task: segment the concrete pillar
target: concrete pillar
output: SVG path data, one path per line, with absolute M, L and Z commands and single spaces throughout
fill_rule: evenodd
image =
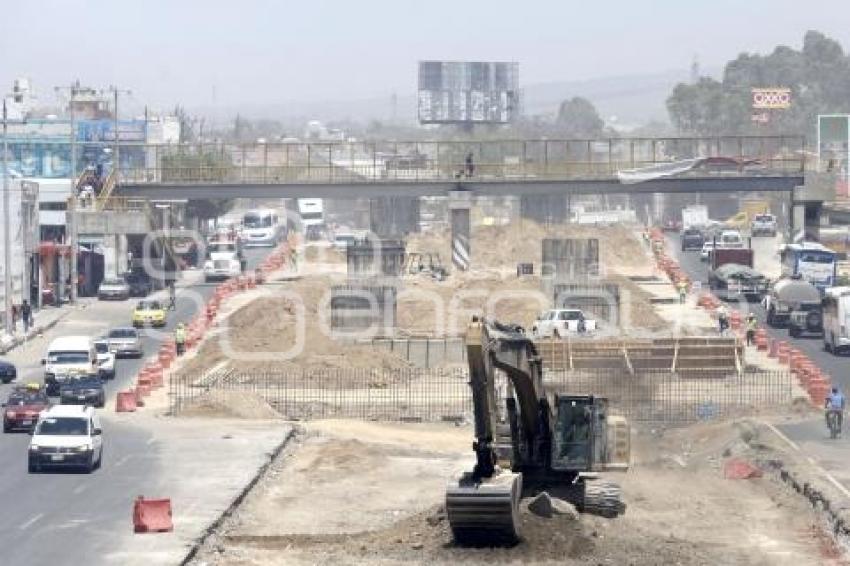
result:
M 793 208 L 791 237 L 795 238 L 802 232 L 806 241 L 819 241 L 819 237 L 821 221 L 821 214 L 823 206 L 823 201 L 795 201 Z
M 520 198 L 521 217 L 530 219 L 542 224 L 563 223 L 568 219 L 568 214 L 567 197 L 564 195 L 536 195 L 532 196 L 524 196 Z
M 418 197 L 379 197 L 370 199 L 370 230 L 381 237 L 396 237 L 410 233 L 419 231 L 419 213 L 420 209 Z
M 449 206 L 452 243 L 452 262 L 455 268 L 462 271 L 468 271 L 471 261 L 471 229 L 470 214 L 472 202 L 472 193 L 468 191 L 450 191 L 449 196 Z

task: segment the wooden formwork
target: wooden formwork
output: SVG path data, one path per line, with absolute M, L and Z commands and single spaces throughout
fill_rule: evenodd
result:
M 640 340 L 569 340 L 542 340 L 537 342 L 537 348 L 543 360 L 544 368 L 554 370 L 604 369 L 621 370 L 631 373 L 654 370 L 705 376 L 712 374 L 723 375 L 741 372 L 742 346 L 733 339 L 707 337 L 699 338 Z

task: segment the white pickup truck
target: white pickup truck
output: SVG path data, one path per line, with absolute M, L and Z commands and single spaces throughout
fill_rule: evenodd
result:
M 777 227 L 776 217 L 772 214 L 766 213 L 763 213 L 754 215 L 750 228 L 751 236 L 768 236 L 773 237 L 776 235 Z
M 570 334 L 581 334 L 595 332 L 597 325 L 595 320 L 586 318 L 583 312 L 577 309 L 552 309 L 542 313 L 535 321 L 532 327 L 532 335 L 536 338 L 560 338 L 565 337 Z

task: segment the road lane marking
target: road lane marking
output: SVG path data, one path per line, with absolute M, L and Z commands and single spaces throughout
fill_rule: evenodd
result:
M 118 467 L 119 467 L 123 465 L 128 461 L 131 456 L 132 455 L 127 455 L 123 457 L 113 466 Z
M 799 446 L 789 438 L 773 425 L 764 421 L 763 424 L 773 431 L 776 435 L 790 446 L 796 451 L 801 451 Z
M 18 527 L 22 531 L 26 530 L 38 521 L 43 517 L 43 513 L 41 513 L 34 516 L 23 524 Z
M 79 494 L 83 492 L 83 491 L 87 489 L 87 486 L 84 484 L 77 486 L 73 491 L 74 494 Z
M 850 498 L 850 491 L 835 478 L 826 470 L 816 463 L 814 459 L 806 455 L 806 458 L 812 467 L 822 475 L 847 498 Z M 798 446 L 774 426 L 768 423 L 763 423 L 768 427 L 779 437 L 791 446 L 798 452 L 802 452 Z

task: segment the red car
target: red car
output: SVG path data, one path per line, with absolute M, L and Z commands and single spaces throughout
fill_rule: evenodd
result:
M 40 412 L 49 407 L 49 400 L 44 390 L 37 387 L 28 386 L 28 387 L 13 390 L 8 399 L 3 405 L 3 432 L 7 433 L 16 430 L 31 430 L 37 422 Z

